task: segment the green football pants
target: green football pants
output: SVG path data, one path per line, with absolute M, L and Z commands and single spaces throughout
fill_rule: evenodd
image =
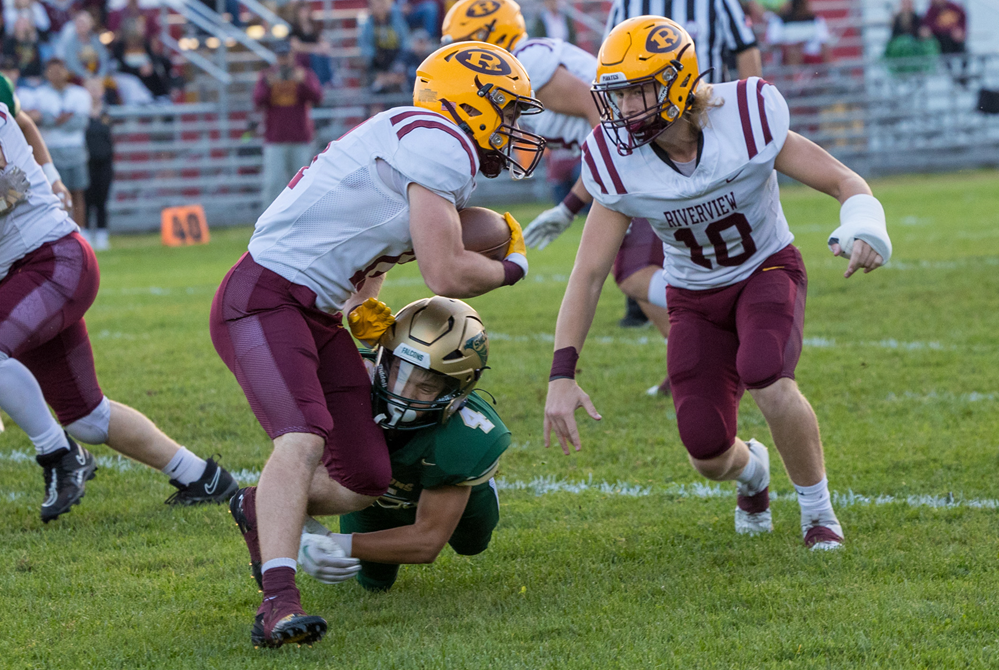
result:
M 474 487 L 460 521 L 448 542 L 459 555 L 474 555 L 482 552 L 488 547 L 492 533 L 499 521 L 499 503 L 494 481 Z M 414 524 L 416 517 L 416 509 L 387 509 L 375 504 L 366 509 L 340 516 L 340 533 L 362 533 L 379 531 Z M 400 566 L 395 564 L 385 564 L 361 561 L 362 568 L 357 578 L 360 584 L 367 590 L 388 590 L 396 580 Z

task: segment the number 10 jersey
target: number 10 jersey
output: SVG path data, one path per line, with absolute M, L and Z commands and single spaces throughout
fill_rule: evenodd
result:
M 668 285 L 694 291 L 731 285 L 748 277 L 765 259 L 794 241 L 781 207 L 774 162 L 785 141 L 789 128 L 789 114 L 786 102 L 774 86 L 754 76 L 747 80 L 713 85 L 713 106 L 709 110 L 697 167 L 687 178 L 658 156 L 650 143 L 626 156 L 620 155 L 602 126 L 595 129 L 584 144 L 582 174 L 586 188 L 602 206 L 630 217 L 646 218 L 665 245 L 665 275 Z

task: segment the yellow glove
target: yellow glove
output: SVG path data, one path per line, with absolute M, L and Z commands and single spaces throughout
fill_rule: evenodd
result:
M 348 316 L 348 322 L 350 330 L 354 337 L 366 343 L 377 343 L 386 330 L 395 323 L 395 317 L 391 314 L 391 310 L 385 303 L 373 298 L 369 298 L 361 304 L 351 310 Z
M 511 232 L 511 239 L 508 246 L 506 254 L 508 256 L 514 253 L 522 254 L 526 259 L 527 250 L 520 224 L 516 220 L 509 212 L 505 212 L 504 218 Z

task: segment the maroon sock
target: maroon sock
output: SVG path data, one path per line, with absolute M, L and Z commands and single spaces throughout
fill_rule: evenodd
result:
M 263 591 L 265 600 L 273 597 L 293 595 L 295 600 L 299 601 L 299 593 L 295 581 L 296 571 L 290 567 L 276 567 L 266 570 L 263 574 Z
M 244 494 L 242 504 L 242 510 L 245 517 L 251 528 L 256 529 L 256 518 L 255 499 L 256 489 L 255 485 L 247 488 Z

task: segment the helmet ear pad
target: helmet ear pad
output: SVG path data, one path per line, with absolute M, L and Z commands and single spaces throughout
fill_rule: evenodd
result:
M 504 156 L 496 151 L 484 150 L 479 147 L 480 171 L 486 178 L 494 178 L 499 176 L 506 165 L 506 160 Z

